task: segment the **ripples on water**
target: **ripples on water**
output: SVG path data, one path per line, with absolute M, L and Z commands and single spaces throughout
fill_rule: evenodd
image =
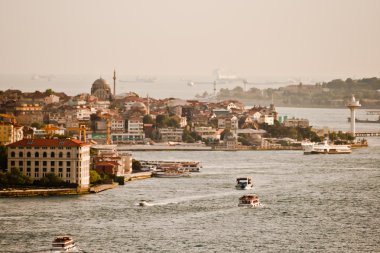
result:
M 133 155 L 138 159 L 166 159 L 199 160 L 203 162 L 202 173 L 194 173 L 192 178 L 166 179 L 152 179 L 130 182 L 123 186 L 97 194 L 79 196 L 0 199 L 0 252 L 30 252 L 48 248 L 54 236 L 61 234 L 72 234 L 79 246 L 89 252 L 244 252 L 345 252 L 380 251 L 380 200 L 380 138 L 372 138 L 368 149 L 355 150 L 351 155 L 327 155 L 305 156 L 299 151 L 225 152 L 137 152 Z M 237 207 L 238 197 L 247 192 L 234 190 L 236 176 L 253 175 L 255 192 L 260 198 L 264 208 L 249 209 Z M 153 206 L 142 207 L 136 205 L 142 199 L 149 201 Z

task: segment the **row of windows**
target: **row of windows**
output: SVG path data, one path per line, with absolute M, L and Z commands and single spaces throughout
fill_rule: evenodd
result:
M 42 168 L 42 172 L 46 173 L 49 172 L 53 173 L 56 172 L 63 173 L 63 168 L 58 168 L 58 172 L 55 168 L 50 168 L 50 170 L 49 170 L 46 168 Z M 34 168 L 33 172 L 37 173 L 41 171 L 40 168 Z M 30 168 L 26 168 L 25 172 L 32 172 L 32 169 Z M 70 173 L 71 172 L 71 168 L 66 168 L 66 173 Z M 24 170 L 24 168 L 20 168 L 20 171 L 23 172 Z
M 19 166 L 23 166 L 24 165 L 24 161 L 19 161 L 18 164 Z M 39 166 L 40 165 L 40 161 L 35 161 L 34 164 L 35 166 Z M 66 161 L 66 166 L 71 166 L 71 161 Z M 42 161 L 42 165 L 44 166 L 47 166 L 47 161 Z M 50 165 L 52 166 L 55 166 L 55 161 L 50 161 Z M 58 161 L 58 165 L 60 166 L 63 166 L 63 161 Z M 16 162 L 15 161 L 11 161 L 11 166 L 15 166 Z M 27 166 L 31 166 L 31 161 L 26 161 Z M 78 166 L 78 161 L 77 164 Z
M 63 152 L 59 152 L 58 155 L 59 158 L 63 158 L 64 155 Z M 26 155 L 26 157 L 32 157 L 32 153 L 31 152 L 27 152 Z M 35 152 L 34 155 L 34 157 L 40 157 L 40 153 L 39 152 Z M 42 155 L 42 157 L 48 157 L 48 153 L 47 152 L 43 152 Z M 20 152 L 18 153 L 19 157 L 23 157 L 24 156 L 24 152 Z M 71 158 L 71 153 L 69 152 L 67 152 L 66 155 L 67 158 Z M 13 150 L 11 153 L 11 157 L 15 157 L 16 154 Z M 50 155 L 50 157 L 55 157 L 55 152 L 51 152 Z
M 65 149 L 64 147 L 57 147 L 57 149 L 62 150 Z M 45 150 L 49 148 L 49 147 L 41 147 L 41 149 L 45 149 Z M 32 147 L 28 146 L 27 148 L 26 146 L 25 149 L 32 149 Z M 71 150 L 71 147 L 67 147 L 66 146 L 66 150 Z M 56 147 L 50 147 L 51 150 L 52 150 L 56 149 Z M 40 149 L 40 147 L 35 146 L 34 149 Z M 24 149 L 24 147 L 18 147 L 18 149 L 22 149 L 20 150 Z M 16 149 L 16 147 L 11 147 L 11 149 Z

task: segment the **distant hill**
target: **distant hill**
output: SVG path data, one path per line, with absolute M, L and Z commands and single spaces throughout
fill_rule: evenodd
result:
M 285 86 L 277 89 L 270 89 L 272 88 L 261 90 L 256 88 L 252 88 L 245 92 L 242 87 L 236 87 L 232 89 L 221 89 L 217 95 L 219 100 L 232 99 L 238 99 L 243 101 L 247 104 L 267 104 L 271 103 L 272 99 L 277 106 L 302 107 L 344 107 L 347 100 L 354 94 L 357 99 L 359 99 L 363 107 L 368 108 L 380 108 L 380 79 L 375 77 L 373 78 L 366 78 L 355 80 L 349 78 L 344 81 L 339 79 L 333 80 L 326 83 L 318 83 L 314 85 L 302 84 Z

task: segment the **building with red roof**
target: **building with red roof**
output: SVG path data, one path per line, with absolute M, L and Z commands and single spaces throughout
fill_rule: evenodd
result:
M 40 179 L 48 173 L 54 173 L 64 181 L 78 184 L 78 187 L 83 188 L 89 188 L 90 152 L 90 144 L 73 139 L 24 139 L 8 145 L 8 169 L 13 169 L 18 168 L 23 174 L 32 178 L 33 179 Z

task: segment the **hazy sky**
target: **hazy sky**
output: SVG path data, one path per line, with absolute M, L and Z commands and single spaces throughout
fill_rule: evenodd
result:
M 0 0 L 0 74 L 89 74 L 110 73 L 115 67 L 119 73 L 132 75 L 145 74 L 198 74 L 207 75 L 217 68 L 243 75 L 298 75 L 355 77 L 380 76 L 380 0 L 150 0 L 107 0 L 102 1 L 88 0 Z

